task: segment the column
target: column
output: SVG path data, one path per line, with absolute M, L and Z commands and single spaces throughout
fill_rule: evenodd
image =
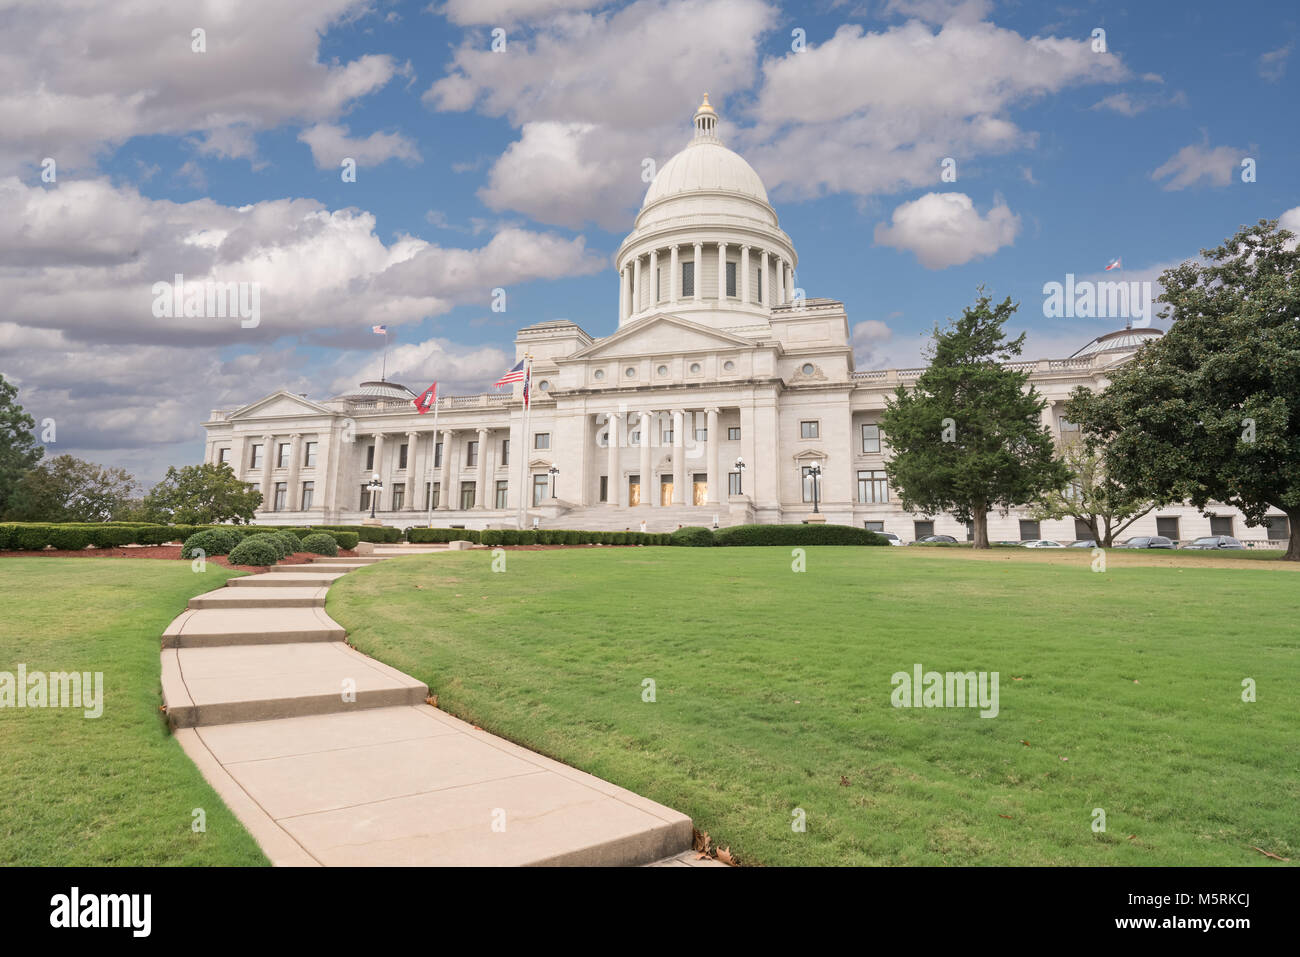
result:
M 611 412 L 607 414 L 607 451 L 608 455 L 607 466 L 607 503 L 616 506 L 622 505 L 623 500 L 622 483 L 619 465 L 618 420 L 617 413 Z
M 653 504 L 653 493 L 650 473 L 651 465 L 651 443 L 652 413 L 648 411 L 641 411 L 640 416 L 640 430 L 639 465 L 641 489 L 641 505 L 648 505 Z
M 761 293 L 764 305 L 769 308 L 773 305 L 771 273 L 769 266 L 769 259 L 767 251 L 763 250 L 761 253 L 760 263 L 762 288 Z
M 726 289 L 726 254 L 727 244 L 721 241 L 718 245 L 718 298 L 719 302 L 725 302 L 727 298 Z
M 291 438 L 290 463 L 286 486 L 286 508 L 291 511 L 301 511 L 301 496 L 299 486 L 301 459 L 302 433 L 294 433 Z
M 642 290 L 641 265 L 641 261 L 639 253 L 634 262 L 633 275 L 632 306 L 632 314 L 634 315 L 640 312 L 641 308 Z
M 710 505 L 717 505 L 721 502 L 718 485 L 719 481 L 718 454 L 720 446 L 717 434 L 718 430 L 719 412 L 718 408 L 707 409 L 706 442 L 707 493 L 706 503 Z
M 265 434 L 262 438 L 263 455 L 261 475 L 262 511 L 270 511 L 273 507 L 273 502 L 271 498 L 271 485 L 274 457 L 274 448 L 273 444 L 274 436 Z
M 784 304 L 784 279 L 783 260 L 779 255 L 775 257 L 774 268 L 774 288 L 775 296 L 771 303 L 775 306 Z
M 749 257 L 750 246 L 743 245 L 740 252 L 741 256 L 740 262 L 741 280 L 739 292 L 743 303 L 748 305 L 751 301 L 750 292 L 750 280 Z
M 384 487 L 383 491 L 378 493 L 379 497 L 377 511 L 384 511 L 386 507 L 391 501 L 391 489 L 388 476 L 385 471 L 383 454 L 385 450 L 385 433 L 374 433 L 374 458 L 372 474 L 365 476 L 366 480 L 370 480 L 373 474 L 378 474 Z
M 408 450 L 406 476 L 406 492 L 404 506 L 405 511 L 417 511 L 422 500 L 423 485 L 422 480 L 422 473 L 418 467 L 418 444 L 420 433 L 413 431 L 406 432 Z
M 331 427 L 328 431 L 322 430 L 317 436 L 318 445 L 317 464 L 314 477 L 315 485 L 315 492 L 312 511 L 320 510 L 324 517 L 332 506 L 332 496 L 334 492 L 333 474 L 336 470 L 335 461 L 337 455 L 336 446 L 339 442 L 335 430 Z
M 476 488 L 475 509 L 480 510 L 487 508 L 487 475 L 488 443 L 489 429 L 481 427 L 477 429 L 478 443 L 478 456 L 476 476 Z
M 659 299 L 659 291 L 657 250 L 651 250 L 649 260 L 649 272 L 650 302 L 648 308 L 654 310 L 657 306 Z
M 628 289 L 628 270 L 625 265 L 619 272 L 620 279 L 619 282 L 620 286 L 619 295 L 620 310 L 619 315 L 620 323 L 626 320 L 630 312 L 630 297 Z
M 680 280 L 679 245 L 673 244 L 670 251 L 670 269 L 669 300 L 671 304 L 676 305 L 680 296 Z
M 786 270 L 786 302 L 793 302 L 795 294 L 794 291 L 794 267 L 792 261 Z
M 694 273 L 693 290 L 693 299 L 696 303 L 702 300 L 702 284 L 703 280 L 702 267 L 703 246 L 702 242 L 695 242 L 694 247 L 693 272 Z
M 685 412 L 681 409 L 672 410 L 673 417 L 673 505 L 685 505 L 687 480 L 685 448 Z
M 235 435 L 232 440 L 232 444 L 229 463 L 236 477 L 242 481 L 245 479 L 247 469 L 246 452 L 246 438 L 242 435 Z
M 443 446 L 439 478 L 440 486 L 440 494 L 438 510 L 450 510 L 453 499 L 451 487 L 451 472 L 450 465 L 452 452 L 453 430 L 447 429 L 441 432 Z

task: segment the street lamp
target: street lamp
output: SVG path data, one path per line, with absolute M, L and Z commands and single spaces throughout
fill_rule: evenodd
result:
M 815 462 L 807 468 L 812 481 L 813 487 L 813 514 L 819 513 L 818 480 L 822 471 L 820 463 Z
M 377 500 L 377 493 L 383 491 L 383 485 L 377 472 L 372 475 L 371 482 L 366 486 L 370 494 L 371 506 L 370 518 L 373 519 L 377 516 L 375 511 Z
M 556 498 L 556 487 L 557 477 L 560 471 L 559 467 L 552 465 L 548 471 L 551 478 L 551 497 L 552 499 Z
M 746 467 L 742 457 L 738 457 L 735 463 L 735 467 L 740 476 L 738 482 L 738 494 L 743 494 L 743 473 Z

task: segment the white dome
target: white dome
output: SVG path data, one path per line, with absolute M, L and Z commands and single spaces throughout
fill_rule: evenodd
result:
M 658 171 L 645 196 L 642 209 L 669 197 L 696 192 L 724 192 L 738 194 L 768 205 L 768 198 L 764 185 L 756 172 L 741 156 L 717 142 L 698 138 L 673 157 Z

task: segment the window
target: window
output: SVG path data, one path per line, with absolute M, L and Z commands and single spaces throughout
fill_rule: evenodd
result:
M 1233 535 L 1233 520 L 1231 516 L 1223 517 L 1218 517 L 1210 516 L 1211 535 Z
M 440 489 L 440 483 L 435 482 L 431 483 L 426 483 L 426 498 L 425 505 L 426 509 L 439 507 Z
M 599 483 L 599 492 L 598 501 L 607 503 L 609 500 L 608 492 L 609 486 L 609 477 L 606 475 L 601 475 Z
M 734 262 L 727 262 L 725 269 L 726 273 L 725 286 L 726 297 L 737 297 L 737 285 L 736 280 L 737 264 Z
M 633 446 L 640 446 L 641 430 L 636 430 L 631 433 L 629 439 L 629 444 Z
M 509 466 L 510 439 L 503 439 L 501 445 L 500 466 Z
M 1040 523 L 1037 521 L 1023 519 L 1019 521 L 1019 532 L 1021 541 L 1037 540 L 1041 539 L 1041 534 Z
M 819 421 L 801 421 L 801 439 L 814 439 L 819 438 Z
M 918 520 L 914 522 L 914 536 L 917 541 L 923 538 L 934 534 L 934 525 L 933 521 L 922 521 Z
M 314 495 L 314 482 L 309 481 L 302 483 L 301 502 L 301 510 L 308 510 L 312 508 Z
M 689 368 L 689 371 L 693 374 L 699 374 L 702 368 L 700 363 L 692 363 Z
M 538 384 L 538 390 L 542 392 L 549 392 L 550 384 L 548 380 L 541 380 Z
M 373 472 L 375 459 L 375 449 L 374 445 L 367 446 L 366 459 L 366 465 L 365 470 L 368 472 Z
M 361 487 L 360 503 L 359 508 L 363 511 L 369 510 L 371 506 L 370 499 L 370 493 L 368 485 L 364 484 Z
M 864 521 L 864 529 L 873 532 L 884 532 L 884 521 Z
M 1079 424 L 1072 422 L 1063 417 L 1059 417 L 1059 428 L 1061 433 L 1072 432 L 1079 431 Z
M 742 494 L 741 476 L 742 475 L 739 471 L 728 472 L 728 495 L 738 495 Z
M 392 487 L 391 509 L 395 511 L 400 510 L 404 507 L 405 493 L 405 483 L 395 483 Z
M 763 292 L 764 288 L 763 277 L 763 271 L 761 265 L 757 270 L 757 295 L 756 299 L 759 304 L 763 304 Z
M 739 427 L 728 427 L 728 441 L 739 441 L 741 437 L 741 431 Z
M 460 505 L 460 509 L 472 509 L 475 504 L 475 498 L 476 486 L 475 482 L 461 482 Z
M 694 297 L 694 262 L 683 262 L 681 265 L 681 295 L 684 297 Z
M 662 377 L 667 376 L 669 371 L 667 365 L 660 365 L 657 369 L 657 374 Z
M 881 503 L 888 502 L 888 485 L 884 470 L 862 470 L 857 472 L 858 492 L 858 501 L 862 503 Z
M 605 374 L 604 370 L 598 369 L 593 372 L 593 378 L 596 380 L 603 380 Z
M 1267 538 L 1274 541 L 1279 540 L 1285 541 L 1289 539 L 1289 525 L 1288 518 L 1284 516 L 1267 516 L 1264 522 L 1267 532 Z
M 218 464 L 224 465 L 229 464 L 231 449 L 227 447 L 219 449 L 218 458 Z
M 1179 538 L 1178 517 L 1161 517 L 1157 516 L 1156 520 L 1157 526 L 1157 534 L 1175 540 Z
M 695 431 L 695 440 L 698 442 L 703 442 L 707 441 L 707 428 L 697 428 Z
M 873 424 L 865 424 L 861 426 L 862 438 L 862 452 L 868 454 L 878 453 L 881 451 L 880 440 L 880 429 L 879 425 Z
M 802 366 L 801 370 L 804 375 L 812 375 L 815 370 L 814 365 L 810 363 L 807 363 Z
M 479 442 L 476 440 L 471 440 L 467 442 L 466 453 L 466 467 L 476 467 L 478 464 L 479 450 Z
M 801 470 L 802 478 L 802 491 L 803 501 L 811 503 L 814 499 L 814 481 L 810 466 L 803 466 Z M 820 477 L 817 482 L 816 494 L 819 501 L 821 497 Z
M 262 468 L 263 462 L 264 447 L 260 444 L 253 444 L 251 451 L 251 462 L 250 467 L 254 469 Z
M 632 378 L 636 376 L 636 371 L 635 367 L 630 367 L 630 366 L 625 369 L 625 377 Z
M 284 511 L 287 507 L 287 483 L 283 482 L 279 482 L 274 485 L 274 500 L 273 511 Z
M 277 460 L 277 468 L 288 468 L 290 459 L 290 450 L 291 448 L 289 443 L 281 443 L 278 445 Z
M 536 433 L 534 436 L 534 448 L 538 450 L 550 450 L 550 433 Z
M 508 481 L 504 480 L 498 480 L 495 484 L 495 508 L 499 509 L 503 509 L 507 508 L 508 489 Z
M 314 441 L 305 442 L 305 459 L 304 466 L 308 468 L 314 468 L 316 465 L 318 443 Z
M 435 444 L 435 454 L 434 467 L 441 467 L 443 456 L 443 442 L 437 441 Z
M 548 475 L 542 474 L 533 476 L 533 506 L 540 506 L 549 496 L 549 487 L 550 481 Z
M 401 444 L 399 450 L 399 461 L 398 466 L 399 470 L 405 470 L 408 466 L 408 444 Z
M 1076 540 L 1094 540 L 1094 534 L 1086 521 L 1076 518 L 1074 521 L 1074 534 Z

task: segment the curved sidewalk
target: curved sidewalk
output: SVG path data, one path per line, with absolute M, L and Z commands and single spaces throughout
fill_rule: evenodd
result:
M 329 583 L 347 573 L 393 556 L 445 550 L 387 549 L 355 559 L 319 559 L 309 565 L 278 566 L 197 597 L 163 634 L 162 660 L 163 703 L 180 744 L 275 865 L 636 865 L 689 860 L 693 829 L 687 816 L 487 733 L 428 705 L 426 685 L 351 648 L 323 608 Z

